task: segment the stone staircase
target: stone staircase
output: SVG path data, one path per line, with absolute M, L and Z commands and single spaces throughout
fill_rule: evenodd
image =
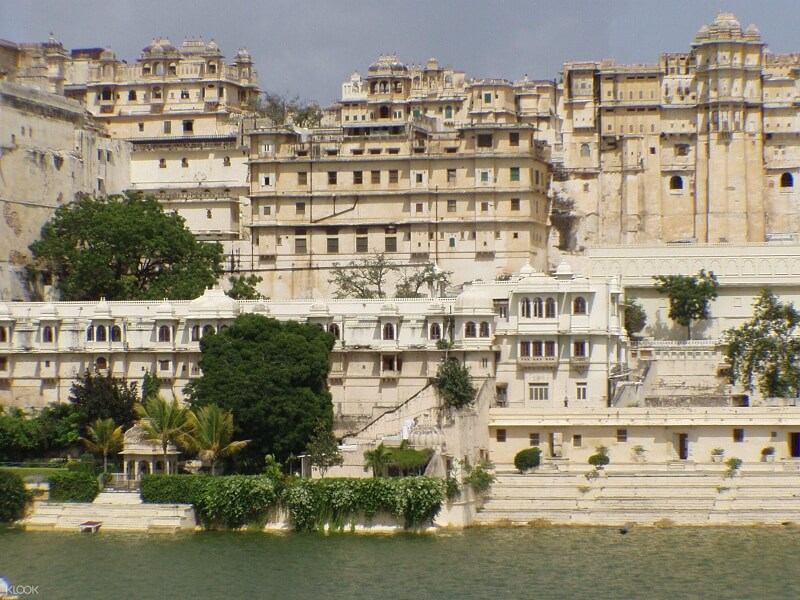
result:
M 44 502 L 36 503 L 33 513 L 23 522 L 27 530 L 65 530 L 78 531 L 80 524 L 89 521 L 98 521 L 102 523 L 101 530 L 156 532 L 175 533 L 182 530 L 194 531 L 196 525 L 193 507 L 188 504 L 143 504 L 138 493 L 105 492 L 98 495 L 93 503 L 58 503 Z
M 800 475 L 795 469 L 765 468 L 759 465 L 743 465 L 739 474 L 732 478 L 724 478 L 724 469 L 716 465 L 696 466 L 686 470 L 677 470 L 664 465 L 631 468 L 625 465 L 617 469 L 611 464 L 597 479 L 587 479 L 588 469 L 563 472 L 542 471 L 521 475 L 508 468 L 498 467 L 497 478 L 483 507 L 476 517 L 476 524 L 548 522 L 556 524 L 605 525 L 619 526 L 629 523 L 649 525 L 665 520 L 682 525 L 738 525 L 800 523 Z

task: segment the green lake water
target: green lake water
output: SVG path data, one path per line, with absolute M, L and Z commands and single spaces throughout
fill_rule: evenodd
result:
M 635 528 L 625 536 L 614 528 L 562 528 L 473 529 L 457 533 L 381 535 L 333 534 L 196 533 L 176 535 L 47 533 L 0 529 L 0 574 L 18 586 L 38 586 L 36 599 L 219 599 L 226 598 L 303 599 L 516 599 L 520 598 L 633 599 L 800 599 L 800 528 Z

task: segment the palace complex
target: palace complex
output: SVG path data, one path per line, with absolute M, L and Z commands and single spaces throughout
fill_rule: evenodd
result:
M 538 445 L 555 470 L 584 463 L 597 446 L 607 446 L 613 462 L 633 462 L 635 447 L 648 447 L 648 460 L 660 464 L 708 462 L 716 447 L 754 463 L 768 445 L 790 470 L 800 456 L 800 411 L 794 399 L 769 398 L 729 385 L 722 333 L 751 318 L 754 299 L 768 286 L 784 301 L 800 302 L 800 194 L 800 54 L 772 55 L 754 25 L 743 29 L 732 14 L 722 13 L 699 30 L 687 52 L 662 54 L 654 64 L 619 65 L 609 60 L 566 63 L 560 81 L 476 79 L 432 59 L 418 66 L 385 54 L 343 83 L 341 98 L 314 123 L 277 123 L 253 113 L 260 90 L 255 66 L 247 50 L 239 50 L 229 64 L 215 42 L 154 40 L 131 65 L 107 49 L 66 49 L 54 39 L 41 44 L 0 42 L 0 337 L 0 404 L 35 409 L 66 398 L 77 374 L 93 368 L 135 381 L 156 372 L 166 397 L 182 398 L 185 385 L 199 376 L 200 339 L 247 312 L 317 324 L 336 336 L 329 376 L 337 434 L 356 449 L 350 471 L 359 473 L 363 449 L 402 439 L 437 440 L 451 466 L 461 459 L 509 464 L 519 449 Z M 193 301 L 60 303 L 55 292 L 33 303 L 23 277 L 28 246 L 55 209 L 81 194 L 99 195 L 143 191 L 180 214 L 196 237 L 224 244 L 226 273 L 262 276 L 259 291 L 270 300 L 235 301 L 215 287 Z M 339 299 L 331 278 L 336 269 L 379 254 L 407 270 L 430 268 L 449 275 L 449 286 L 425 288 L 426 298 Z M 668 316 L 667 299 L 654 290 L 654 275 L 689 275 L 712 270 L 719 279 L 719 297 L 691 340 Z M 480 392 L 468 419 L 444 412 L 430 382 L 446 356 L 467 364 Z M 649 317 L 641 339 L 630 341 L 623 327 L 625 302 L 636 297 Z

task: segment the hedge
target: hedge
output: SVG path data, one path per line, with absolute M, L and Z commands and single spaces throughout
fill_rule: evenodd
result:
M 539 466 L 540 462 L 541 449 L 537 447 L 531 447 L 522 450 L 515 455 L 514 462 L 515 467 L 522 473 Z
M 193 503 L 198 518 L 207 528 L 223 525 L 229 528 L 237 528 L 249 523 L 263 522 L 271 508 L 279 503 L 288 510 L 295 531 L 321 530 L 325 525 L 341 530 L 348 524 L 352 525 L 360 515 L 370 518 L 383 511 L 403 520 L 405 528 L 415 528 L 433 520 L 439 512 L 445 497 L 446 485 L 444 480 L 421 476 L 400 478 L 345 478 L 303 479 L 290 482 L 280 495 L 275 482 L 269 476 L 145 475 L 142 480 L 141 495 L 144 503 Z
M 48 480 L 49 484 L 49 500 L 59 502 L 92 502 L 99 493 L 99 489 L 97 480 L 95 476 L 86 472 L 68 472 L 55 473 L 50 476 Z
M 0 471 L 0 523 L 5 522 L 12 522 L 20 519 L 23 515 L 25 506 L 30 498 L 30 494 L 26 491 L 24 482 L 20 476 L 15 473 Z

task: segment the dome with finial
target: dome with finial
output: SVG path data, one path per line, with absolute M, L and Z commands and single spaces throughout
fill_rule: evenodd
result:
M 236 54 L 234 58 L 234 62 L 239 63 L 252 62 L 251 56 L 249 52 L 244 48 L 240 48 Z
M 189 313 L 194 318 L 235 318 L 239 313 L 239 303 L 234 299 L 226 295 L 224 291 L 218 287 L 206 289 L 203 295 L 191 302 L 189 306 Z
M 93 317 L 96 319 L 110 319 L 111 315 L 110 306 L 105 297 L 101 297 L 100 301 L 95 305 L 93 313 Z
M 440 449 L 445 446 L 445 438 L 443 433 L 433 422 L 428 413 L 425 413 L 416 419 L 414 425 L 408 433 L 408 444 L 413 448 L 423 448 Z

